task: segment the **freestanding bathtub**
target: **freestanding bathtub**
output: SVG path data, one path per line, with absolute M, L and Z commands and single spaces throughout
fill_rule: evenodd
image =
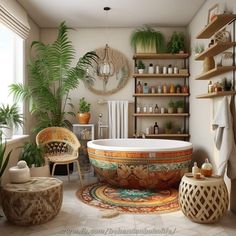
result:
M 144 189 L 151 189 L 155 188 L 159 189 L 163 189 L 175 186 L 179 183 L 184 173 L 188 171 L 188 167 L 191 160 L 192 150 L 192 144 L 189 142 L 173 140 L 151 139 L 102 139 L 98 140 L 95 140 L 88 142 L 88 152 L 90 161 L 99 177 L 100 177 L 109 183 L 116 186 L 125 188 Z

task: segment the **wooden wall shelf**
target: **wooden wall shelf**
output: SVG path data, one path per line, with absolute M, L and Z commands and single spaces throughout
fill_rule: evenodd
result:
M 236 42 L 221 42 L 217 43 L 207 49 L 197 56 L 196 55 L 195 60 L 203 60 L 207 57 L 213 56 L 213 57 L 222 52 L 234 46 L 236 46 Z
M 236 70 L 236 66 L 220 66 L 222 67 L 217 67 L 207 72 L 200 75 L 195 78 L 197 80 L 206 80 L 214 76 L 215 76 L 228 72 Z
M 133 74 L 133 77 L 140 78 L 184 78 L 189 77 L 189 74 Z
M 221 92 L 217 92 L 205 94 L 200 95 L 195 98 L 199 99 L 206 99 L 211 98 L 224 96 L 235 95 L 236 93 L 236 91 L 225 91 Z
M 191 135 L 187 134 L 148 134 L 150 135 L 145 135 L 145 137 L 150 138 L 160 138 L 158 137 L 162 138 L 166 138 L 177 137 L 181 138 L 181 137 L 185 138 L 183 137 L 188 137 Z
M 166 94 L 162 93 L 157 93 L 151 94 L 153 93 L 146 94 L 140 93 L 137 93 L 133 94 L 133 97 L 185 97 L 189 96 L 189 93 L 164 93 Z
M 189 54 L 188 53 L 178 54 L 172 54 L 166 53 L 160 54 L 156 54 L 152 53 L 154 54 L 135 54 L 133 57 L 133 59 L 185 59 L 189 57 Z
M 217 17 L 209 24 L 198 34 L 196 38 L 199 39 L 207 39 L 211 37 L 215 32 L 219 30 L 224 26 L 228 24 L 235 19 L 236 19 L 236 14 L 219 14 L 221 15 L 217 15 Z
M 189 116 L 189 113 L 162 113 L 164 114 L 160 113 L 134 113 L 133 116 L 140 117 L 182 117 L 187 116 L 185 117 Z

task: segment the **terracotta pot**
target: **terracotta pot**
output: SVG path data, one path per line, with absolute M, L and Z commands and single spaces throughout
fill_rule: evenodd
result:
M 76 116 L 79 123 L 80 124 L 88 124 L 90 119 L 90 113 L 86 112 L 88 113 L 77 113 L 77 115 Z

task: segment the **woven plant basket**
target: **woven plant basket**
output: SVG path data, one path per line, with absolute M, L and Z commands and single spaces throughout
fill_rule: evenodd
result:
M 210 70 L 215 68 L 215 62 L 213 57 L 207 57 L 204 59 L 203 66 L 203 71 L 204 73 L 209 71 Z

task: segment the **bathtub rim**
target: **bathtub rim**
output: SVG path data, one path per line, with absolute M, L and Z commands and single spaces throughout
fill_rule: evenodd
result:
M 183 151 L 191 149 L 193 149 L 193 144 L 187 141 L 176 140 L 164 139 L 145 139 L 145 141 L 151 140 L 149 141 L 174 142 L 178 142 L 184 144 L 186 144 L 182 146 L 173 148 L 149 147 L 137 147 L 139 146 L 134 147 L 130 147 L 112 146 L 96 144 L 96 142 L 101 141 L 99 142 L 113 140 L 120 140 L 124 141 L 128 140 L 129 142 L 133 140 L 143 140 L 141 139 L 136 139 L 130 138 L 126 139 L 100 139 L 92 140 L 87 143 L 87 147 L 91 149 L 107 151 L 124 152 L 168 152 Z

